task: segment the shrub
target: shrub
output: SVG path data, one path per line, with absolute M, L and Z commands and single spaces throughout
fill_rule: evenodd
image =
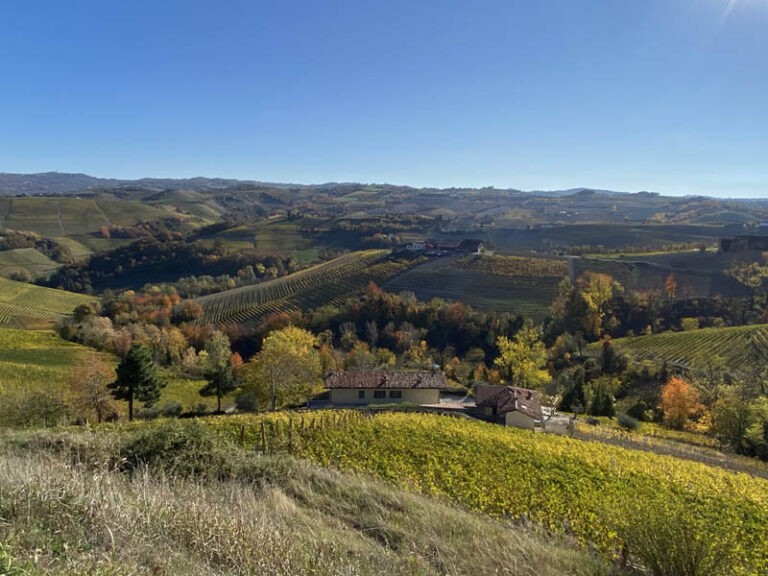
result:
M 160 407 L 145 407 L 136 412 L 135 417 L 137 419 L 147 420 L 151 420 L 155 419 L 159 417 L 161 413 Z
M 38 426 L 54 426 L 63 422 L 66 414 L 66 406 L 61 392 L 54 389 L 31 389 L 29 390 L 14 390 L 0 393 L 0 427 L 17 427 L 22 428 Z M 0 384 L 3 380 L 0 376 Z
M 165 417 L 177 417 L 181 415 L 182 411 L 182 406 L 179 402 L 175 401 L 169 401 L 163 405 L 160 409 L 160 413 Z
M 618 413 L 616 417 L 618 423 L 621 428 L 632 431 L 637 429 L 639 425 L 638 420 L 631 416 L 625 413 Z
M 670 506 L 668 502 L 654 502 L 642 507 L 633 508 L 632 513 L 620 529 L 620 533 L 630 553 L 641 561 L 645 568 L 655 576 L 725 576 L 733 573 L 735 543 L 733 537 L 722 533 L 712 534 L 704 519 L 694 517 L 684 508 Z
M 235 399 L 235 405 L 237 409 L 242 412 L 255 412 L 258 408 L 258 399 L 254 393 L 247 391 L 243 391 Z
M 631 417 L 639 421 L 646 421 L 648 406 L 644 401 L 640 400 L 629 407 L 626 411 L 626 415 Z
M 33 278 L 31 274 L 27 269 L 22 268 L 13 271 L 9 276 L 10 279 L 15 281 L 28 283 L 32 282 Z
M 681 318 L 681 329 L 684 331 L 689 331 L 699 329 L 700 325 L 698 318 Z
M 171 420 L 157 425 L 142 427 L 128 437 L 119 450 L 119 464 L 124 471 L 131 471 L 142 466 L 162 469 L 170 474 L 177 474 L 183 476 L 204 476 L 218 478 L 230 477 L 233 471 L 233 461 L 225 447 L 213 431 L 194 421 Z

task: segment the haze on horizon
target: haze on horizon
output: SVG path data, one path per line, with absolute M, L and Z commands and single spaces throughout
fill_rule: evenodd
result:
M 483 187 L 552 190 L 583 186 L 603 189 L 733 197 L 768 197 L 768 76 L 766 72 L 768 0 L 649 0 L 634 3 L 593 0 L 442 2 L 269 1 L 104 3 L 88 0 L 65 3 L 37 0 L 2 6 L 0 44 L 0 171 L 22 173 L 59 171 L 113 178 L 208 176 L 278 182 L 317 183 L 332 181 L 387 182 L 420 187 Z

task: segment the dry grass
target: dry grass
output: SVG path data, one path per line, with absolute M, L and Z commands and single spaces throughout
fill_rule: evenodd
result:
M 186 443 L 170 457 L 170 468 L 161 459 L 126 471 L 122 458 L 128 444 L 116 435 L 42 432 L 6 434 L 0 442 L 0 543 L 0 574 L 105 574 L 114 575 L 169 574 L 178 575 L 273 574 L 351 575 L 406 574 L 592 575 L 611 572 L 594 557 L 562 541 L 550 541 L 539 534 L 457 509 L 447 503 L 397 490 L 379 482 L 360 479 L 286 457 L 260 457 L 231 446 L 213 446 L 207 441 Z M 195 457 L 199 450 L 220 451 L 206 461 L 216 462 L 224 456 L 219 473 L 200 476 L 193 466 L 178 474 L 178 458 Z

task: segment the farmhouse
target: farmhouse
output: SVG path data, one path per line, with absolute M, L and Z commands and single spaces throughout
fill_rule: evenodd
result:
M 406 372 L 398 371 L 380 371 L 374 372 L 352 371 L 338 371 L 327 374 L 324 387 L 329 391 L 330 404 L 337 406 L 363 405 L 379 403 L 407 402 L 417 404 L 439 404 L 440 391 L 446 387 L 445 376 L 439 371 Z
M 474 254 L 481 254 L 484 250 L 485 244 L 482 240 L 470 239 L 465 239 L 460 242 L 458 247 L 458 251 L 462 252 L 466 252 Z
M 475 394 L 477 407 L 483 410 L 485 416 L 493 417 L 499 421 L 503 420 L 505 425 L 529 429 L 533 429 L 536 423 L 543 421 L 540 398 L 536 391 L 510 386 L 496 386 L 484 384 L 477 384 Z
M 411 252 L 421 252 L 426 250 L 426 243 L 419 241 L 413 241 L 415 242 L 408 243 L 405 247 L 405 249 Z

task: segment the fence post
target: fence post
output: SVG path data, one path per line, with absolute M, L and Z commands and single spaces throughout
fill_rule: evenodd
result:
M 263 419 L 261 421 L 261 435 L 262 449 L 262 453 L 266 454 L 267 452 L 267 440 L 265 423 Z

